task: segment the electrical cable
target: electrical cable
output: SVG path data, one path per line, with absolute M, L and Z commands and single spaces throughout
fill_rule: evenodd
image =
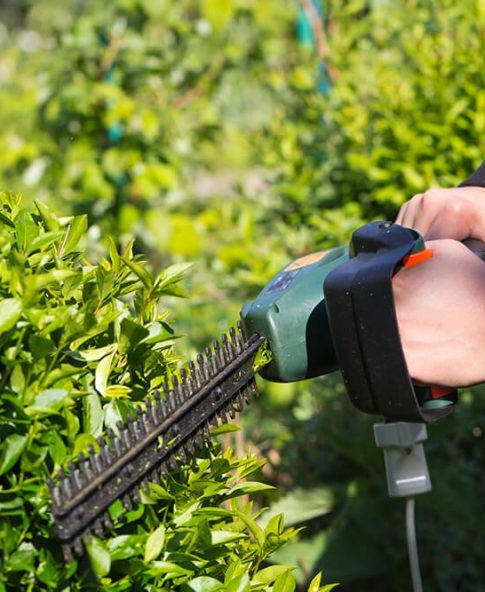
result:
M 415 525 L 415 497 L 407 497 L 405 501 L 406 533 L 410 567 L 411 573 L 413 592 L 422 592 L 422 582 L 420 570 Z

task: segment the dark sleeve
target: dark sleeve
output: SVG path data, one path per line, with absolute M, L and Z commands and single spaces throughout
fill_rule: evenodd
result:
M 461 186 L 472 186 L 485 187 L 485 162 L 483 162 L 479 168 L 468 178 L 459 185 Z

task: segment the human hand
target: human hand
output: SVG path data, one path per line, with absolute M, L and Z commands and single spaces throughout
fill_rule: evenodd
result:
M 433 188 L 416 195 L 402 206 L 396 219 L 397 224 L 416 229 L 425 239 L 430 240 L 449 238 L 460 241 L 470 238 L 478 239 L 485 243 L 485 188 L 477 187 L 462 187 L 449 189 Z
M 485 264 L 460 242 L 453 240 L 436 240 L 427 242 L 427 247 L 433 251 L 433 257 L 412 268 L 403 268 L 393 277 L 393 290 L 400 335 L 410 376 L 422 384 L 455 387 L 485 382 Z

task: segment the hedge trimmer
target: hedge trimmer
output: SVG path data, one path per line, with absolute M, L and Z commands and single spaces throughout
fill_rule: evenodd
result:
M 119 499 L 130 510 L 133 501 L 139 501 L 142 488 L 186 463 L 203 440 L 209 438 L 211 427 L 235 417 L 257 392 L 255 380 L 255 359 L 258 353 L 261 377 L 272 381 L 287 382 L 316 377 L 340 369 L 350 397 L 356 407 L 364 412 L 383 415 L 387 423 L 376 424 L 376 443 L 386 450 L 386 465 L 390 494 L 407 497 L 431 489 L 421 442 L 426 438 L 425 425 L 451 414 L 457 391 L 441 387 L 415 385 L 409 376 L 400 341 L 392 291 L 392 276 L 402 268 L 416 265 L 432 256 L 418 232 L 387 222 L 373 222 L 354 232 L 349 249 L 341 247 L 303 257 L 289 264 L 269 282 L 256 299 L 243 307 L 238 330 L 232 329 L 203 354 L 159 393 L 149 397 L 124 424 L 119 422 L 117 435 L 111 430 L 98 439 L 99 451 L 92 448 L 67 465 L 50 484 L 55 531 L 62 542 L 66 561 L 83 552 L 82 536 L 92 533 L 101 536 L 112 527 L 108 507 Z

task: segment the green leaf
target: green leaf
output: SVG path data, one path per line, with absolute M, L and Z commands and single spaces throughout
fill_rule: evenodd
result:
M 99 362 L 96 368 L 95 375 L 95 387 L 99 394 L 106 397 L 106 391 L 108 383 L 109 376 L 111 372 L 111 368 L 114 357 L 116 353 L 117 348 L 117 344 L 113 344 L 111 348 L 111 352 L 104 356 Z
M 222 530 L 217 530 L 211 529 L 211 545 L 222 545 L 245 537 L 244 533 L 240 533 L 232 531 Z
M 92 445 L 95 449 L 95 450 L 99 449 L 99 445 L 95 437 L 91 434 L 85 433 L 80 433 L 76 438 L 74 443 L 73 452 L 74 457 L 80 453 L 85 453 L 88 447 Z
M 226 592 L 250 592 L 250 581 L 249 574 L 246 572 L 241 575 L 235 578 L 228 583 L 225 587 Z
M 211 436 L 215 436 L 228 433 L 240 431 L 240 427 L 238 425 L 234 424 L 221 424 L 221 425 L 210 430 Z
M 258 571 L 253 577 L 252 582 L 255 583 L 267 585 L 275 581 L 279 577 L 284 574 L 291 571 L 293 569 L 291 566 L 279 565 L 273 565 Z
M 27 252 L 30 254 L 38 250 L 42 250 L 52 245 L 57 242 L 62 240 L 64 233 L 63 231 L 53 231 L 49 232 L 45 232 L 41 234 L 31 242 L 28 246 Z
M 83 397 L 83 410 L 84 414 L 83 423 L 83 428 L 84 432 L 89 433 L 96 437 L 100 435 L 102 431 L 103 421 L 103 413 L 100 399 L 98 393 L 93 393 Z
M 94 536 L 86 537 L 85 542 L 86 549 L 88 554 L 93 572 L 99 577 L 105 576 L 110 572 L 111 564 L 111 560 L 110 555 L 103 542 Z
M 253 368 L 254 372 L 258 372 L 261 368 L 270 363 L 272 359 L 272 353 L 267 340 L 265 340 L 260 347 L 257 352 L 253 362 Z
M 110 539 L 107 542 L 108 548 L 112 561 L 123 560 L 140 554 L 143 549 L 142 535 L 135 535 L 120 535 Z
M 2 475 L 9 471 L 16 463 L 24 451 L 28 441 L 27 435 L 11 434 L 3 441 L 1 448 L 0 467 L 0 475 Z
M 258 482 L 245 481 L 237 484 L 231 488 L 225 493 L 224 497 L 228 498 L 242 496 L 240 495 L 264 491 L 272 490 L 276 487 Z
M 0 301 L 0 334 L 9 331 L 15 324 L 20 317 L 22 313 L 22 305 L 20 301 L 14 298 L 8 298 Z
M 39 393 L 34 399 L 30 407 L 34 408 L 49 409 L 53 409 L 57 410 L 61 408 L 69 394 L 67 390 L 63 389 L 48 389 Z M 27 408 L 27 412 L 29 412 L 29 408 Z
M 147 540 L 145 548 L 144 559 L 147 563 L 157 558 L 163 548 L 165 541 L 165 534 L 166 530 L 164 525 L 162 523 L 157 529 L 150 534 Z
M 98 361 L 110 354 L 116 351 L 118 345 L 114 344 L 110 344 L 110 345 L 98 348 L 89 349 L 85 350 L 78 350 L 73 352 L 73 356 L 81 359 L 88 362 Z
M 311 581 L 308 587 L 307 592 L 319 592 L 320 588 L 321 579 L 322 575 L 320 571 Z
M 31 214 L 25 209 L 21 209 L 15 218 L 16 240 L 19 251 L 26 251 L 28 246 L 39 236 L 39 228 L 32 218 Z
M 30 543 L 23 542 L 19 547 L 17 551 L 16 551 L 9 557 L 8 564 L 9 569 L 13 571 L 19 571 L 32 572 L 36 555 L 36 548 Z
M 58 253 L 61 255 L 67 255 L 76 249 L 81 239 L 85 234 L 87 230 L 88 224 L 87 215 L 81 215 L 73 218 L 66 230 L 65 237 L 61 243 L 62 253 Z
M 12 228 L 15 228 L 15 223 L 2 213 L 0 213 L 0 221 Z
M 123 263 L 128 266 L 131 270 L 140 280 L 145 287 L 145 288 L 150 289 L 153 287 L 153 278 L 150 272 L 146 269 L 142 265 L 131 260 L 124 256 L 122 258 Z
M 308 587 L 307 592 L 329 592 L 339 585 L 336 583 L 324 585 L 322 588 L 321 581 L 322 575 L 320 571 L 311 581 Z
M 220 589 L 223 585 L 216 579 L 211 577 L 205 576 L 199 576 L 186 583 L 188 587 L 195 592 L 214 592 Z
M 277 577 L 273 587 L 273 592 L 294 592 L 296 587 L 296 583 L 294 577 L 291 572 L 288 570 Z
M 168 578 L 173 578 L 186 575 L 191 575 L 192 571 L 181 566 L 173 562 L 167 561 L 153 561 L 150 566 L 150 567 L 146 572 L 147 574 L 157 576 L 164 575 Z
M 59 223 L 58 219 L 43 202 L 38 201 L 34 201 L 45 227 L 49 231 L 55 231 L 59 230 Z
M 192 265 L 191 263 L 177 263 L 168 267 L 161 271 L 155 283 L 155 293 L 156 297 L 160 297 L 162 295 L 174 295 L 179 296 L 181 292 L 180 288 L 175 288 L 176 284 L 181 281 L 185 273 Z

